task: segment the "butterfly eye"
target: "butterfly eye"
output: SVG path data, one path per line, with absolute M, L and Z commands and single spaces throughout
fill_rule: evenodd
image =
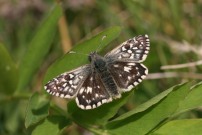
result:
M 88 59 L 91 63 L 92 59 L 90 55 L 89 54 Z

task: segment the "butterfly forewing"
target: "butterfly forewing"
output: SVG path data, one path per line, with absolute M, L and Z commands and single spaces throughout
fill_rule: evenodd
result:
M 146 67 L 143 64 L 131 62 L 123 62 L 117 61 L 109 65 L 109 69 L 111 73 L 119 88 L 121 88 L 121 90 L 125 92 L 130 90 L 142 81 L 142 79 L 144 79 L 148 73 L 148 71 Z
M 124 61 L 128 61 L 141 62 L 145 60 L 149 51 L 150 47 L 148 35 L 142 35 L 135 37 L 128 40 L 123 43 L 114 49 L 110 52 L 105 55 L 106 58 L 109 59 Z
M 86 79 L 77 94 L 76 101 L 78 106 L 83 109 L 90 109 L 95 108 L 99 106 L 104 103 L 106 103 L 112 101 L 112 99 L 109 94 L 105 88 L 103 83 L 98 74 L 94 73 L 91 73 Z
M 64 98 L 74 98 L 72 97 L 76 96 L 78 89 L 80 89 L 81 86 L 85 80 L 87 76 L 88 72 L 90 72 L 90 65 L 85 65 L 69 72 L 66 72 L 60 75 L 48 82 L 45 86 L 46 91 L 52 95 L 53 95 Z

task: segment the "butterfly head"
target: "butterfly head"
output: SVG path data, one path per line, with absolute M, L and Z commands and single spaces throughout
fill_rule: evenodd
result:
M 92 52 L 91 54 L 90 52 L 89 58 L 88 56 L 90 63 L 91 61 L 91 66 L 97 70 L 97 71 L 101 71 L 105 69 L 106 65 L 106 60 L 105 62 L 104 58 L 97 54 L 97 52 Z

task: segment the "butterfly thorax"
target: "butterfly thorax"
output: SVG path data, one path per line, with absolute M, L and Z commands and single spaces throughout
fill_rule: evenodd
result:
M 106 62 L 103 57 L 99 55 L 95 52 L 92 52 L 89 56 L 89 60 L 91 63 L 91 67 L 97 71 L 98 73 L 105 72 L 103 71 L 107 70 L 107 69 L 106 65 L 107 67 Z
M 90 53 L 89 58 L 90 63 L 91 61 L 91 67 L 93 71 L 94 72 L 98 73 L 98 74 L 100 77 L 105 87 L 109 92 L 110 95 L 114 97 L 119 97 L 119 94 L 117 89 L 118 89 L 116 84 L 109 70 L 108 71 L 107 63 L 104 57 L 103 57 L 99 55 L 95 52 L 91 52 L 93 53 Z

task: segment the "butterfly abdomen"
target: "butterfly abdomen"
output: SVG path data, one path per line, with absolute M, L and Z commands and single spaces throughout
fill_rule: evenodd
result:
M 107 71 L 107 67 L 106 70 L 104 72 L 100 73 L 101 80 L 102 80 L 105 87 L 108 91 L 109 93 L 112 97 L 116 97 L 120 95 L 119 94 L 117 86 L 113 78 L 112 77 L 112 76 L 108 70 Z

